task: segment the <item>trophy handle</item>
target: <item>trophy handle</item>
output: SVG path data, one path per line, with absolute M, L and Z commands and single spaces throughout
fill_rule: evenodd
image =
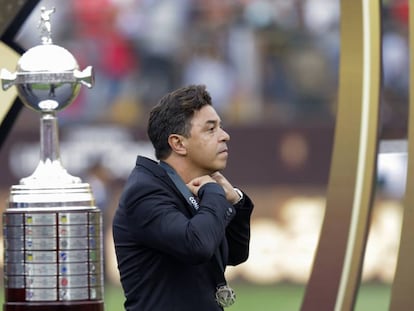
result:
M 73 74 L 77 82 L 78 82 L 84 85 L 89 88 L 92 88 L 94 84 L 94 71 L 92 66 L 87 66 L 83 71 L 75 70 L 74 70 Z
M 2 69 L 1 68 L 0 77 L 2 81 L 2 88 L 3 90 L 7 90 L 9 88 L 13 85 L 14 85 L 17 75 L 16 73 L 12 73 L 6 69 Z

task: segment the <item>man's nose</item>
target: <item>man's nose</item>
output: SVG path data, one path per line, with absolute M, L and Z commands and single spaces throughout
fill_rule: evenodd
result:
M 222 134 L 221 140 L 224 141 L 229 141 L 230 139 L 230 135 L 223 129 L 222 130 L 221 128 Z

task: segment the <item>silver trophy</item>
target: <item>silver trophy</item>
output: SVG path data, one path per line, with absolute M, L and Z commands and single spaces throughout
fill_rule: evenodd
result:
M 103 274 L 102 223 L 100 210 L 95 206 L 95 201 L 89 184 L 82 182 L 80 178 L 68 174 L 61 164 L 59 151 L 58 128 L 56 113 L 71 104 L 79 92 L 82 85 L 92 88 L 94 81 L 93 69 L 89 66 L 81 72 L 74 56 L 65 49 L 52 43 L 50 17 L 55 10 L 42 7 L 39 26 L 41 34 L 41 44 L 27 50 L 19 59 L 15 74 L 2 68 L 0 75 L 3 91 L 14 85 L 17 89 L 19 97 L 26 106 L 40 113 L 40 160 L 33 174 L 20 180 L 19 184 L 11 187 L 7 208 L 3 215 L 5 258 L 5 311 L 24 310 L 78 310 L 103 311 Z

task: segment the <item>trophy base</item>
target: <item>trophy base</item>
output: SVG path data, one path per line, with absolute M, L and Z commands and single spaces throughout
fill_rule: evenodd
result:
M 68 303 L 60 302 L 53 302 L 23 303 L 5 303 L 3 307 L 3 311 L 54 311 L 58 310 L 63 311 L 104 311 L 104 302 L 102 301 L 93 302 L 85 301 L 79 302 L 72 302 Z
M 12 186 L 9 198 L 8 208 L 3 212 L 3 221 L 5 252 L 4 274 L 5 296 L 4 311 L 104 311 L 103 296 L 104 279 L 103 260 L 102 221 L 101 212 L 96 206 L 89 184 L 75 184 L 67 186 L 36 187 L 25 185 L 18 185 Z

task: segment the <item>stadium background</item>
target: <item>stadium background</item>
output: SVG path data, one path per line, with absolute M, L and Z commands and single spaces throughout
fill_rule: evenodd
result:
M 229 165 L 225 173 L 233 183 L 247 191 L 255 201 L 256 209 L 253 216 L 251 254 L 247 263 L 227 271 L 228 277 L 238 290 L 239 301 L 232 310 L 298 310 L 312 262 L 324 213 L 325 193 L 328 180 L 335 118 L 338 66 L 340 54 L 339 29 L 340 8 L 338 0 L 243 0 L 224 1 L 178 0 L 95 0 L 45 1 L 37 5 L 54 6 L 58 9 L 53 19 L 53 40 L 73 53 L 82 67 L 93 65 L 96 73 L 96 86 L 91 90 L 83 90 L 74 104 L 59 114 L 62 162 L 70 173 L 81 177 L 92 185 L 98 204 L 105 216 L 105 232 L 106 302 L 108 310 L 121 310 L 122 299 L 111 241 L 110 222 L 124 181 L 134 163 L 137 154 L 153 157 L 152 149 L 145 135 L 147 112 L 165 92 L 189 83 L 205 83 L 231 137 Z M 363 284 L 357 306 L 363 310 L 385 310 L 394 273 L 401 221 L 401 199 L 404 192 L 406 161 L 404 154 L 380 154 L 373 216 L 363 273 Z M 407 0 L 383 1 L 383 50 L 382 139 L 404 139 L 408 106 L 408 81 Z M 0 152 L 1 173 L 0 184 L 0 200 L 6 202 L 10 185 L 18 183 L 19 179 L 32 173 L 38 161 L 39 116 L 24 107 Z M 27 49 L 40 42 L 37 26 L 38 13 L 36 8 L 16 40 Z

